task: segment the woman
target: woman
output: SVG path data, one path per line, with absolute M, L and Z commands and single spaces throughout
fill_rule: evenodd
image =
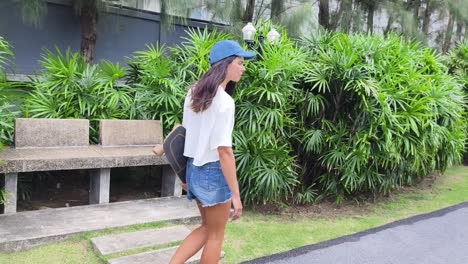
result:
M 172 258 L 170 264 L 184 263 L 202 248 L 203 248 L 200 264 L 209 264 L 218 263 L 220 256 L 224 235 L 225 226 L 228 220 L 231 204 L 234 209 L 233 220 L 238 219 L 242 213 L 242 206 L 236 174 L 235 158 L 232 149 L 232 132 L 234 125 L 234 101 L 230 95 L 245 70 L 243 63 L 244 59 L 252 59 L 256 53 L 244 51 L 237 42 L 230 40 L 224 40 L 216 43 L 212 48 L 209 56 L 211 67 L 189 91 L 184 104 L 183 125 L 186 129 L 186 138 L 184 152 L 184 156 L 188 157 L 186 179 L 187 196 L 189 200 L 195 199 L 199 208 L 202 220 L 201 226 L 191 232 L 182 243 Z

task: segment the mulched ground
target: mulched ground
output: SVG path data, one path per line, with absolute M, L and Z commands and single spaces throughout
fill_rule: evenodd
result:
M 266 204 L 245 206 L 250 210 L 261 213 L 265 215 L 271 215 L 271 214 L 288 216 L 292 218 L 301 216 L 310 217 L 317 217 L 334 219 L 338 216 L 343 217 L 343 216 L 358 217 L 369 213 L 372 207 L 375 206 L 375 203 L 381 201 L 391 201 L 400 194 L 411 193 L 422 190 L 431 190 L 434 181 L 439 177 L 439 173 L 434 173 L 434 174 L 424 178 L 419 179 L 418 183 L 413 186 L 406 186 L 389 194 L 376 196 L 368 194 L 364 194 L 352 200 L 347 200 L 338 205 L 333 199 L 328 199 L 315 204 L 307 205 L 296 205 L 292 206 L 277 204 Z

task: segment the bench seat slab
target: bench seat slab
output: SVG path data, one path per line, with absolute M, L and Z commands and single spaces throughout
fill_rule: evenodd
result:
M 8 202 L 4 205 L 5 213 L 12 213 L 16 212 L 17 195 L 17 185 L 18 173 L 40 171 L 72 170 L 77 169 L 91 169 L 90 185 L 89 196 L 90 204 L 105 203 L 109 203 L 110 181 L 110 168 L 144 166 L 163 165 L 162 184 L 162 196 L 180 196 L 182 191 L 179 183 L 180 181 L 168 164 L 168 159 L 164 156 L 157 156 L 152 153 L 152 146 L 105 147 L 97 145 L 96 146 L 61 148 L 30 148 L 32 149 L 6 147 L 0 155 L 0 174 L 5 174 L 5 186 Z
M 167 165 L 168 162 L 165 156 L 160 157 L 153 154 L 151 150 L 153 146 L 111 147 L 89 146 L 90 147 L 68 148 L 64 149 L 52 148 L 30 149 L 18 149 L 6 147 L 0 155 L 0 173 L 11 173 L 41 171 L 67 170 L 80 169 L 90 169 L 139 166 L 163 165 Z

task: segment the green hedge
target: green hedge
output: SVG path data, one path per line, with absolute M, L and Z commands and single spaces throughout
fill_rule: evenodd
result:
M 31 82 L 32 91 L 23 104 L 23 113 L 24 117 L 41 118 L 82 118 L 89 119 L 91 123 L 91 142 L 97 142 L 98 134 L 98 119 L 128 119 L 133 100 L 132 89 L 127 85 L 116 86 L 116 81 L 125 76 L 125 70 L 117 64 L 113 64 L 104 60 L 98 65 L 88 65 L 78 53 L 72 54 L 69 49 L 64 53 L 58 50 L 54 53 L 48 50 L 44 50 L 40 64 L 43 68 Z
M 386 37 L 322 33 L 297 42 L 289 39 L 286 32 L 280 29 L 282 36 L 278 43 L 267 43 L 256 48 L 259 53 L 254 60 L 246 61 L 246 71 L 234 94 L 236 105 L 236 125 L 233 137 L 240 187 L 244 201 L 250 203 L 284 202 L 291 203 L 308 203 L 330 196 L 340 202 L 347 197 L 365 193 L 387 193 L 403 185 L 411 184 L 437 170 L 442 171 L 459 161 L 464 147 L 466 123 L 464 116 L 465 102 L 461 78 L 449 75 L 443 59 L 436 51 L 393 35 Z M 193 30 L 179 47 L 150 46 L 128 58 L 129 70 L 105 61 L 97 65 L 86 65 L 78 54 L 45 51 L 40 62 L 43 68 L 31 84 L 33 88 L 23 107 L 23 116 L 55 118 L 86 118 L 92 121 L 91 143 L 97 141 L 97 120 L 105 118 L 134 119 L 162 119 L 166 131 L 181 120 L 183 99 L 187 90 L 209 67 L 208 54 L 211 47 L 217 40 L 233 38 L 225 33 Z M 265 22 L 258 31 L 267 32 L 273 25 Z M 116 81 L 124 77 L 126 81 L 118 85 Z
M 468 39 L 463 42 L 459 42 L 455 49 L 451 50 L 449 54 L 446 58 L 446 63 L 449 69 L 449 73 L 455 77 L 463 86 L 464 91 L 466 96 L 468 93 Z M 463 162 L 465 165 L 468 164 L 468 153 L 465 151 L 463 155 Z M 468 120 L 468 109 L 465 107 L 465 119 Z
M 449 68 L 449 73 L 457 77 L 464 86 L 465 92 L 468 92 L 468 40 L 462 41 L 464 42 L 459 42 L 455 48 L 451 50 L 446 60 L 446 62 Z
M 403 185 L 412 184 L 419 178 L 438 170 L 443 172 L 449 166 L 460 161 L 465 140 L 464 95 L 460 85 L 452 76 L 448 75 L 442 59 L 437 52 L 418 43 L 406 41 L 397 36 L 382 37 L 376 36 L 351 36 L 336 33 L 320 35 L 316 38 L 305 40 L 304 44 L 307 49 L 310 63 L 304 77 L 311 100 L 311 105 L 320 105 L 320 109 L 312 113 L 305 113 L 309 121 L 305 125 L 307 129 L 304 146 L 308 154 L 307 160 L 311 163 L 307 167 L 313 182 L 317 182 L 324 194 L 333 194 L 340 202 L 345 196 L 363 192 L 382 192 L 387 193 Z
M 12 99 L 10 95 L 11 95 L 11 86 L 8 84 L 4 70 L 4 65 L 9 62 L 8 58 L 13 56 L 10 45 L 4 38 L 0 36 L 0 153 L 2 150 L 3 144 L 11 142 L 11 134 L 13 127 L 12 125 L 14 117 L 14 114 L 11 109 L 12 107 L 11 103 Z M 2 189 L 0 189 L 0 205 L 6 201 L 5 191 Z
M 11 50 L 10 44 L 4 39 L 0 35 L 0 151 L 3 144 L 10 145 L 13 140 L 13 126 L 14 118 L 19 115 L 19 110 L 18 112 L 14 104 L 19 98 L 17 87 L 23 85 L 19 83 L 8 82 L 4 70 L 4 66 L 11 63 L 10 59 L 14 56 Z

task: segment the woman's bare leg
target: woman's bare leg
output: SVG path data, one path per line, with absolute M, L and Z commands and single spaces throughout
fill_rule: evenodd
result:
M 225 227 L 228 220 L 230 208 L 231 208 L 231 201 L 224 203 L 209 207 L 204 208 L 208 238 L 205 244 L 201 259 L 200 264 L 211 264 L 218 263 L 220 257 L 224 236 Z
M 203 247 L 207 240 L 208 236 L 206 225 L 206 219 L 205 208 L 203 208 L 197 199 L 197 204 L 199 209 L 202 221 L 201 226 L 192 231 L 184 240 L 175 253 L 170 262 L 170 264 L 179 264 L 185 263 L 188 259 L 194 255 Z

